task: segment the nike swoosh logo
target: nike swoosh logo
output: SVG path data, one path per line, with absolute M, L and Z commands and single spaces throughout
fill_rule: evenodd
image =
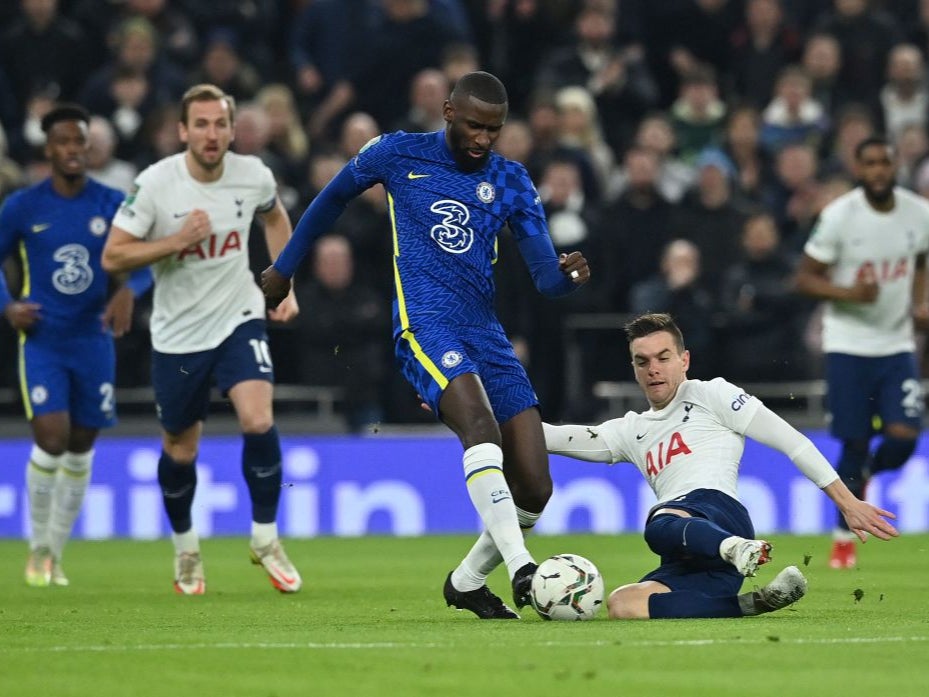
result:
M 495 504 L 504 500 L 508 500 L 512 497 L 506 496 L 504 496 L 499 498 L 493 499 L 491 500 L 493 504 Z
M 412 171 L 411 171 L 407 174 L 408 179 L 412 180 L 432 176 L 429 174 L 417 174 Z
M 637 433 L 636 438 L 637 442 L 647 436 L 647 432 L 644 434 L 638 435 Z
M 259 366 L 259 368 L 260 372 L 265 373 L 271 373 L 273 369 L 269 367 L 265 366 Z
M 51 227 L 50 222 L 45 224 L 36 224 L 32 225 L 31 230 L 34 233 L 39 233 Z
M 189 213 L 189 211 L 185 211 L 180 213 L 175 213 L 173 214 L 174 218 L 181 218 L 187 216 Z

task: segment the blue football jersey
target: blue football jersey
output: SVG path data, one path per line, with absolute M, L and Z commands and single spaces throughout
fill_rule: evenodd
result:
M 109 276 L 101 267 L 101 256 L 112 218 L 124 198 L 124 193 L 89 179 L 81 192 L 73 198 L 63 197 L 53 189 L 50 178 L 39 183 L 11 194 L 0 210 L 0 259 L 5 259 L 18 244 L 24 270 L 24 280 L 21 299 L 41 304 L 40 320 L 30 334 L 36 338 L 75 334 L 103 333 L 102 315 L 107 299 Z
M 517 239 L 548 234 L 543 209 L 537 192 L 524 166 L 492 152 L 485 167 L 475 173 L 460 172 L 446 143 L 444 131 L 429 133 L 390 133 L 372 141 L 348 164 L 359 190 L 380 182 L 386 187 L 392 227 L 396 291 L 394 319 L 395 336 L 406 329 L 421 326 L 423 322 L 445 322 L 451 326 L 462 325 L 485 326 L 498 323 L 494 313 L 493 265 L 497 254 L 497 235 L 506 224 Z

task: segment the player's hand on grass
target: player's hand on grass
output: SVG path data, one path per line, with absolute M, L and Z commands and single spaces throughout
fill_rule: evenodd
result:
M 854 532 L 862 542 L 866 541 L 868 533 L 883 540 L 887 540 L 899 536 L 899 532 L 887 519 L 895 519 L 896 517 L 892 512 L 879 508 L 870 503 L 857 499 L 842 511 L 850 530 Z
M 285 277 L 272 265 L 265 269 L 261 275 L 261 287 L 265 297 L 268 307 L 272 309 L 276 308 L 291 292 L 291 280 Z
M 299 306 L 292 288 L 282 301 L 275 307 L 268 310 L 268 318 L 273 321 L 278 322 L 287 322 L 295 318 L 299 313 Z
M 18 331 L 25 331 L 31 329 L 41 318 L 41 305 L 27 301 L 12 301 L 5 306 L 4 310 L 4 314 L 11 326 Z
M 180 230 L 175 234 L 177 239 L 179 251 L 186 249 L 192 245 L 198 244 L 212 234 L 212 227 L 207 213 L 201 209 L 194 209 L 187 216 Z
M 590 270 L 587 261 L 581 252 L 576 251 L 566 254 L 559 255 L 559 269 L 566 275 L 570 277 L 575 285 L 582 285 L 589 281 L 590 277 Z
M 114 337 L 118 338 L 126 334 L 131 328 L 134 305 L 134 297 L 131 288 L 124 286 L 115 291 L 106 306 L 102 318 L 105 327 L 110 327 Z

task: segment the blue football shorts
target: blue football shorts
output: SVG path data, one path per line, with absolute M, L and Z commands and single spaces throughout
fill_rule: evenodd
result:
M 102 333 L 97 335 L 79 336 L 68 336 L 66 341 L 42 339 L 25 335 L 21 341 L 19 375 L 25 410 L 28 419 L 50 413 L 64 411 L 69 413 L 72 424 L 91 429 L 110 427 L 116 423 L 116 414 L 114 390 L 115 370 L 115 351 L 112 336 Z
M 269 349 L 265 321 L 261 318 L 242 323 L 216 348 L 192 353 L 172 354 L 152 350 L 152 382 L 155 394 L 157 415 L 162 426 L 168 433 L 179 433 L 198 422 L 206 419 L 209 408 L 211 387 L 215 384 L 224 395 L 234 386 L 247 380 L 263 380 L 273 383 L 273 366 Z
M 827 353 L 826 358 L 826 375 L 828 387 L 828 403 L 831 414 L 831 434 L 838 439 L 858 439 L 869 438 L 875 434 L 874 419 L 878 416 L 882 424 L 905 424 L 917 429 L 921 427 L 923 411 L 923 396 L 915 354 L 908 352 L 882 357 L 865 357 L 839 353 Z
M 688 590 L 712 596 L 729 596 L 738 594 L 745 579 L 734 566 L 721 558 L 709 559 L 699 559 L 681 556 L 671 557 L 662 557 L 660 566 L 643 577 L 641 581 L 653 580 L 662 583 L 673 591 Z M 707 519 L 729 533 L 749 539 L 754 539 L 755 534 L 753 525 L 746 509 L 739 501 L 720 491 L 711 489 L 697 489 L 681 497 L 653 506 L 652 512 L 664 508 L 678 508 L 686 511 L 694 517 Z
M 479 376 L 497 421 L 503 423 L 525 410 L 538 405 L 538 400 L 525 371 L 501 327 L 447 327 L 436 324 L 429 327 L 406 331 L 396 338 L 395 357 L 404 376 L 429 405 L 436 416 L 440 417 L 439 402 L 445 388 L 455 377 L 467 373 L 473 373 Z

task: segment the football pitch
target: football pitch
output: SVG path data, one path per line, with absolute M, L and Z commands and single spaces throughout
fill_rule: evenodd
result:
M 72 542 L 65 558 L 70 588 L 28 589 L 22 579 L 25 543 L 0 541 L 0 696 L 87 696 L 276 697 L 314 695 L 456 696 L 461 695 L 636 695 L 843 695 L 925 696 L 929 688 L 929 535 L 907 535 L 886 544 L 874 539 L 859 550 L 859 568 L 842 572 L 827 568 L 828 538 L 773 535 L 774 560 L 745 585 L 768 582 L 781 567 L 796 563 L 809 578 L 809 594 L 791 609 L 751 619 L 608 622 L 603 611 L 593 622 L 544 622 L 526 607 L 521 621 L 482 621 L 444 606 L 441 590 L 445 576 L 471 544 L 473 537 L 369 538 L 323 538 L 287 541 L 288 552 L 304 576 L 304 590 L 292 596 L 280 595 L 248 560 L 246 539 L 214 538 L 202 542 L 208 587 L 204 597 L 182 597 L 173 593 L 171 542 Z M 529 547 L 538 558 L 565 551 L 581 554 L 598 564 L 609 590 L 650 570 L 656 561 L 639 536 L 533 537 Z M 491 578 L 491 588 L 509 601 L 506 575 L 499 569 Z

